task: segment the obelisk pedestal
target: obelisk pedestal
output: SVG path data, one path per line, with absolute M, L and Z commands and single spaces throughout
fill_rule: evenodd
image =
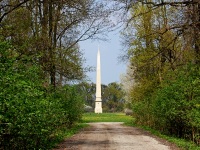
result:
M 96 93 L 95 108 L 95 113 L 102 113 L 102 107 L 101 92 L 101 76 L 100 61 L 100 52 L 98 48 L 97 58 L 97 62 L 96 75 Z

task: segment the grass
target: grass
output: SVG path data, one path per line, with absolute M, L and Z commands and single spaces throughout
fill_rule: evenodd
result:
M 200 150 L 200 146 L 199 146 L 192 142 L 187 140 L 178 138 L 176 137 L 170 136 L 163 134 L 162 133 L 158 131 L 153 129 L 146 126 L 138 126 L 134 124 L 130 125 L 132 124 L 127 124 L 130 126 L 136 126 L 150 132 L 152 134 L 157 136 L 170 142 L 173 143 L 177 146 L 182 150 Z
M 82 121 L 83 123 L 96 122 L 123 122 L 128 124 L 129 123 L 133 123 L 134 119 L 130 116 L 127 116 L 123 113 L 104 113 L 100 114 L 92 113 L 85 113 L 83 116 Z
M 70 129 L 64 128 L 63 129 L 58 131 L 54 136 L 50 143 L 48 144 L 52 145 L 49 147 L 54 148 L 65 139 L 68 138 L 69 138 L 80 131 L 81 129 L 87 127 L 88 125 L 84 123 L 81 123 L 77 124 L 71 128 Z
M 150 128 L 145 126 L 138 126 L 134 124 L 134 119 L 130 116 L 126 116 L 125 114 L 121 113 L 104 113 L 100 114 L 90 113 L 85 113 L 82 118 L 82 120 L 80 124 L 69 130 L 62 131 L 62 133 L 58 133 L 57 139 L 54 144 L 56 144 L 55 145 L 59 143 L 64 139 L 70 137 L 79 131 L 83 128 L 87 126 L 89 126 L 85 123 L 94 122 L 124 122 L 125 125 L 132 126 L 136 126 L 150 132 L 151 133 L 172 143 L 173 143 L 179 147 L 183 150 L 200 150 L 200 147 L 196 145 L 192 142 L 182 139 L 170 136 L 165 135 L 156 130 Z
M 57 132 L 55 136 L 54 134 L 54 138 L 51 143 L 52 146 L 50 147 L 54 147 L 63 141 L 63 140 L 72 136 L 82 129 L 88 126 L 86 123 L 93 122 L 123 122 L 127 124 L 132 124 L 133 122 L 133 118 L 130 116 L 126 116 L 125 114 L 121 113 L 104 113 L 100 114 L 90 113 L 85 113 L 82 118 L 82 119 L 81 123 L 77 124 L 77 125 L 70 129 L 63 129 Z
M 175 137 L 169 136 L 162 134 L 158 131 L 151 129 L 147 127 L 143 127 L 143 129 L 150 131 L 151 133 L 157 136 L 167 140 L 168 141 L 175 144 L 179 147 L 184 150 L 200 150 L 200 147 L 194 143 L 190 141 L 183 139 L 182 139 Z
M 169 136 L 162 134 L 158 131 L 145 126 L 138 126 L 134 123 L 134 119 L 130 116 L 126 116 L 125 114 L 121 113 L 104 113 L 100 114 L 90 113 L 85 113 L 83 116 L 82 121 L 83 123 L 96 122 L 124 122 L 125 125 L 132 126 L 136 126 L 145 130 L 148 131 L 154 135 L 155 135 L 172 143 L 173 143 L 179 147 L 183 150 L 200 150 L 200 147 L 196 145 L 192 142 L 182 139 L 170 136 Z

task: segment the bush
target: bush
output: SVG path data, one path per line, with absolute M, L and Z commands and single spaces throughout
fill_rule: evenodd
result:
M 84 105 L 84 112 L 94 112 L 94 110 L 91 106 L 87 105 Z
M 59 101 L 61 111 L 63 114 L 62 118 L 66 118 L 65 119 L 63 123 L 67 125 L 69 127 L 73 126 L 74 123 L 79 121 L 81 118 L 84 111 L 84 104 L 82 96 L 79 93 L 76 88 L 76 86 L 70 86 L 68 85 L 56 91 L 54 95 L 53 99 L 58 99 Z
M 133 115 L 136 120 L 135 122 L 138 124 L 147 126 L 155 128 L 165 133 L 179 137 L 192 140 L 200 145 L 200 82 L 200 69 L 198 65 L 194 64 L 188 64 L 184 66 L 176 69 L 177 70 L 167 72 L 163 78 L 162 84 L 156 84 L 156 82 L 142 80 L 143 82 L 134 86 L 131 92 L 132 96 L 132 103 Z
M 133 115 L 133 111 L 130 109 L 126 108 L 124 111 L 126 115 L 128 115 L 132 116 Z
M 52 90 L 43 87 L 42 84 L 43 82 L 40 78 L 40 67 L 35 64 L 30 63 L 31 59 L 24 57 L 19 59 L 18 55 L 8 43 L 4 42 L 0 42 L 0 103 L 0 149 L 45 149 L 49 149 L 51 146 L 50 141 L 56 137 L 56 133 L 64 128 L 71 127 L 74 123 L 80 119 L 82 114 L 83 108 L 83 103 L 81 97 L 73 86 L 69 86 L 63 87 L 52 92 Z
M 155 103 L 153 104 L 154 108 L 154 114 L 157 119 L 156 123 L 159 128 L 171 134 L 181 137 L 188 138 L 192 140 L 197 142 L 199 141 L 200 119 L 200 81 L 199 76 L 200 78 L 200 73 L 199 68 L 193 65 L 187 65 L 186 67 L 178 70 L 172 74 L 168 74 L 168 79 L 167 77 L 162 87 L 157 91 L 157 95 L 155 98 Z

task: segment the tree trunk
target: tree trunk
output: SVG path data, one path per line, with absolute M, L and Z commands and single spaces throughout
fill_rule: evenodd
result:
M 50 0 L 49 3 L 49 36 L 48 34 L 49 42 L 49 52 L 50 60 L 49 58 L 50 62 L 50 78 L 51 84 L 55 89 L 56 85 L 56 72 L 55 61 L 54 63 L 55 59 L 55 55 L 54 50 L 56 47 L 53 46 L 52 38 L 53 36 L 53 5 L 52 0 Z

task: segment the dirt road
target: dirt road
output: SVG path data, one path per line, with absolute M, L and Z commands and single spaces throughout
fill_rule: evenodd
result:
M 174 145 L 169 143 L 164 140 L 160 139 L 157 137 L 153 136 L 147 132 L 137 128 L 133 127 L 128 127 L 121 124 L 123 123 L 114 123 L 112 122 L 108 123 L 90 123 L 90 127 L 87 128 L 72 137 L 72 138 L 68 139 L 58 146 L 60 147 L 54 150 L 179 150 Z

